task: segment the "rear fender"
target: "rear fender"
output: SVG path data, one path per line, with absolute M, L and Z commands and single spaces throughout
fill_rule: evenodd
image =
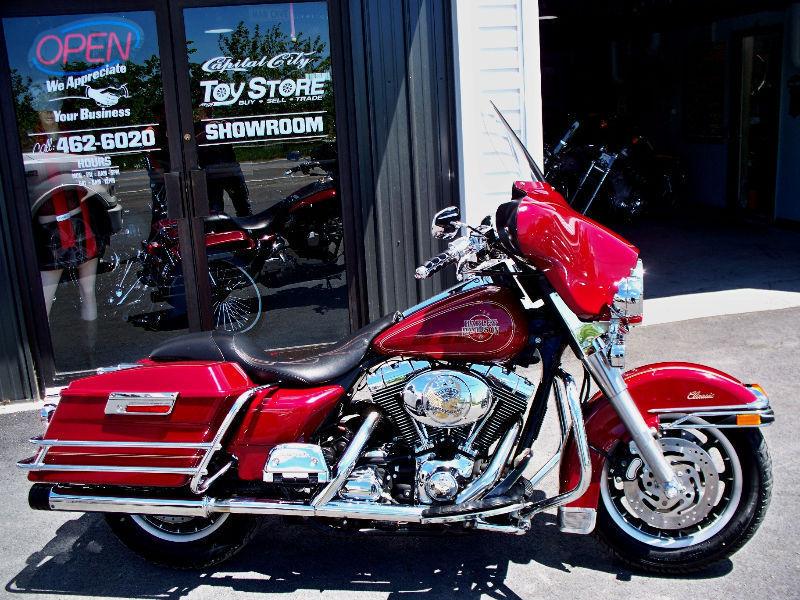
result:
M 666 416 L 665 410 L 683 414 L 701 413 L 705 410 L 745 406 L 750 410 L 765 408 L 763 425 L 771 422 L 772 418 L 767 398 L 758 387 L 749 387 L 730 375 L 709 367 L 690 363 L 666 362 L 647 365 L 627 372 L 623 375 L 631 395 L 648 426 L 657 428 Z M 630 441 L 630 436 L 618 417 L 616 412 L 604 395 L 597 393 L 584 407 L 583 413 L 592 462 L 592 479 L 588 490 L 568 507 L 597 509 L 600 490 L 600 480 L 606 459 L 618 443 Z M 570 434 L 564 449 L 560 466 L 560 487 L 562 493 L 575 487 L 580 477 L 579 461 L 574 437 Z

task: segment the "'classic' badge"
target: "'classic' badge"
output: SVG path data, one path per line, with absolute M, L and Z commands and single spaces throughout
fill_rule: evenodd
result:
M 709 392 L 705 393 L 697 390 L 689 393 L 687 397 L 688 400 L 701 400 L 714 399 L 716 394 Z

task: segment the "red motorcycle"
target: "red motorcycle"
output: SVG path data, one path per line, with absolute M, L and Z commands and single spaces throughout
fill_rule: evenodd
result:
M 498 112 L 494 115 L 507 135 L 507 153 L 523 167 L 512 189 L 512 199 L 476 228 L 461 224 L 455 207 L 436 214 L 432 235 L 450 241 L 448 249 L 416 270 L 419 279 L 455 263 L 461 281 L 456 286 L 404 312 L 389 315 L 314 356 L 295 360 L 259 348 L 245 337 L 215 332 L 176 337 L 137 363 L 75 381 L 62 391 L 59 404 L 43 410 L 46 433 L 32 440 L 39 450 L 20 464 L 34 483 L 28 500 L 33 509 L 104 513 L 111 528 L 130 548 L 153 562 L 179 567 L 201 567 L 225 560 L 246 544 L 262 515 L 301 517 L 348 531 L 481 530 L 524 535 L 538 512 L 557 507 L 560 530 L 577 534 L 595 532 L 617 557 L 635 568 L 675 574 L 701 569 L 735 552 L 753 535 L 764 517 L 771 491 L 770 461 L 760 428 L 775 419 L 764 390 L 709 367 L 681 362 L 659 363 L 624 372 L 625 339 L 630 327 L 642 321 L 642 265 L 636 248 L 606 228 L 574 211 L 550 185 Z M 559 449 L 535 474 L 528 468 L 550 398 L 558 411 L 562 444 Z M 535 492 L 536 485 L 559 464 L 560 492 L 547 498 Z M 565 351 L 573 351 L 585 370 L 582 387 L 560 365 Z M 541 365 L 541 378 L 536 386 L 518 368 Z M 590 398 L 591 380 L 600 390 Z
M 288 177 L 297 174 L 317 176 L 316 180 L 302 187 L 267 209 L 254 215 L 235 217 L 220 212 L 205 218 L 205 240 L 211 296 L 212 320 L 215 330 L 236 333 L 248 332 L 257 325 L 264 310 L 260 285 L 270 288 L 296 282 L 335 277 L 343 273 L 343 229 L 335 179 L 336 160 L 311 160 L 300 163 L 285 172 Z M 165 190 L 162 177 L 154 177 L 151 232 L 135 256 L 114 266 L 118 274 L 106 299 L 107 308 L 122 315 L 128 322 L 146 329 L 158 331 L 181 329 L 187 326 L 184 281 L 176 221 L 167 217 Z

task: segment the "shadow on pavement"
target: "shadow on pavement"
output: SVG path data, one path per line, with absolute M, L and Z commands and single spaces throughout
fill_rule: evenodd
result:
M 480 532 L 457 535 L 357 535 L 326 531 L 304 524 L 291 524 L 278 520 L 266 520 L 262 531 L 237 557 L 217 567 L 201 571 L 175 571 L 154 566 L 133 555 L 118 542 L 99 515 L 85 515 L 64 524 L 50 542 L 27 559 L 27 566 L 5 585 L 8 593 L 178 599 L 201 587 L 221 598 L 225 592 L 287 594 L 303 591 L 380 592 L 394 599 L 410 593 L 426 593 L 428 597 L 491 598 L 514 599 L 521 597 L 505 584 L 511 564 L 542 570 L 542 592 L 546 591 L 547 568 L 568 573 L 576 569 L 590 569 L 615 574 L 618 581 L 628 581 L 635 575 L 614 562 L 593 538 L 559 533 L 552 514 L 537 515 L 530 533 L 522 537 Z M 718 578 L 730 572 L 733 564 L 727 559 L 711 570 L 692 578 Z M 525 589 L 526 595 L 535 595 L 536 589 Z

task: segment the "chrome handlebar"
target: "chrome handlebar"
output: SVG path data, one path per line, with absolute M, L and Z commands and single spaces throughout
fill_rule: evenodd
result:
M 486 241 L 483 236 L 473 235 L 468 235 L 455 239 L 448 245 L 448 249 L 427 261 L 415 270 L 415 279 L 424 279 L 432 275 L 451 263 L 457 263 L 483 249 L 486 245 Z

